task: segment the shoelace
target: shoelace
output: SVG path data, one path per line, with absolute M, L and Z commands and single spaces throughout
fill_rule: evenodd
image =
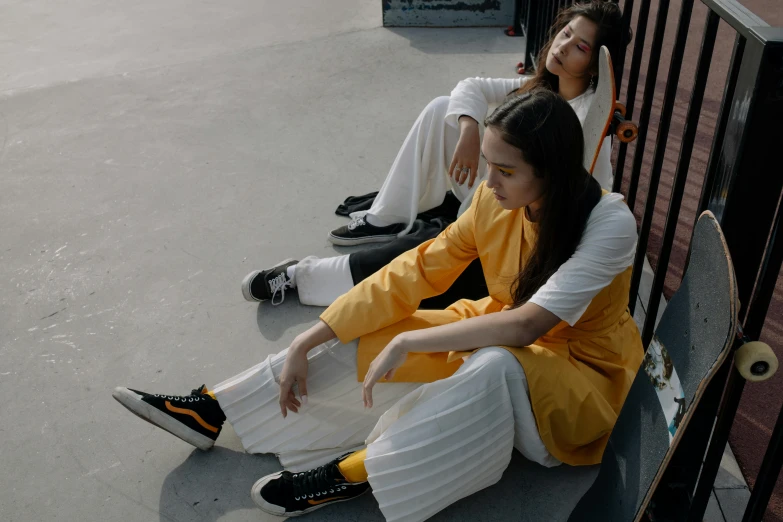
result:
M 366 222 L 363 215 L 359 217 L 354 217 L 348 225 L 348 230 L 353 230 L 359 226 L 365 225 L 367 223 Z
M 186 396 L 170 396 L 158 394 L 154 394 L 155 396 L 172 401 L 189 402 L 198 402 L 205 398 L 202 393 L 204 386 L 200 387 L 200 388 L 192 390 L 190 395 Z
M 313 499 L 340 492 L 347 489 L 347 486 L 335 484 L 334 476 L 337 472 L 331 467 L 337 467 L 333 464 L 327 464 L 309 471 L 292 475 L 293 487 L 295 500 Z
M 270 290 L 272 294 L 271 303 L 274 307 L 280 304 L 285 300 L 285 288 L 292 288 L 291 282 L 284 270 L 277 276 L 269 281 Z M 280 294 L 280 298 L 276 303 L 275 298 L 279 292 Z

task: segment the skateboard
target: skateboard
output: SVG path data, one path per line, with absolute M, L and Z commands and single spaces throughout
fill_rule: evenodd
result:
M 599 78 L 592 103 L 586 116 L 583 126 L 585 141 L 585 148 L 584 167 L 592 174 L 605 136 L 617 135 L 621 142 L 629 143 L 635 140 L 638 133 L 638 127 L 632 122 L 625 120 L 626 110 L 624 105 L 616 100 L 615 81 L 611 57 L 607 48 L 603 45 L 599 50 Z
M 692 241 L 692 255 L 680 287 L 666 307 L 610 438 L 596 481 L 574 510 L 570 520 L 639 521 L 646 517 L 650 520 L 657 520 L 647 507 L 710 381 L 731 352 L 738 330 L 738 301 L 733 267 L 724 237 L 714 216 L 708 211 L 701 215 L 694 229 Z M 741 375 L 749 380 L 763 380 L 772 376 L 777 368 L 777 360 L 769 346 L 759 342 L 749 342 L 736 351 L 735 364 Z

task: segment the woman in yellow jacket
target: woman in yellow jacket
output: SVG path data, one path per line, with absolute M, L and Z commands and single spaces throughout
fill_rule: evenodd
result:
M 288 349 L 209 390 L 203 386 L 187 396 L 164 396 L 118 387 L 113 396 L 134 413 L 204 450 L 212 446 L 225 420 L 229 420 L 248 452 L 277 454 L 286 470 L 261 478 L 251 489 L 251 497 L 264 512 L 293 517 L 336 502 L 346 501 L 372 489 L 386 520 L 423 521 L 450 504 L 499 481 L 515 447 L 526 457 L 545 466 L 599 464 L 610 433 L 644 354 L 638 331 L 627 310 L 631 264 L 636 243 L 636 222 L 619 195 L 604 193 L 582 166 L 583 142 L 579 120 L 566 101 L 550 91 L 538 90 L 508 100 L 487 118 L 482 150 L 488 165 L 488 180 L 479 187 L 469 210 L 439 236 L 406 253 L 343 295 L 324 312 L 319 323 L 296 338 Z M 480 258 L 490 296 L 477 302 L 462 300 L 443 310 L 416 310 L 421 300 L 444 292 L 471 261 Z

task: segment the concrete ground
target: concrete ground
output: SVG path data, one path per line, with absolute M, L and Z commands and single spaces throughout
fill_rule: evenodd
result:
M 202 383 L 214 384 L 285 348 L 292 338 L 316 320 L 320 310 L 300 308 L 293 298 L 280 307 L 250 305 L 241 298 L 239 282 L 250 269 L 265 267 L 287 256 L 335 255 L 325 234 L 345 221 L 332 212 L 345 196 L 377 189 L 412 121 L 431 98 L 444 94 L 467 75 L 512 75 L 521 40 L 506 38 L 498 29 L 381 29 L 381 1 L 348 0 L 321 2 L 141 0 L 137 2 L 78 0 L 66 3 L 11 0 L 0 5 L 0 164 L 2 171 L 0 198 L 0 280 L 4 282 L 0 306 L 0 385 L 3 443 L 0 447 L 0 517 L 5 521 L 280 520 L 257 511 L 247 494 L 256 478 L 280 468 L 273 457 L 245 455 L 234 432 L 226 428 L 215 451 L 203 453 L 130 415 L 110 397 L 117 384 L 170 393 L 186 393 Z M 514 518 L 523 500 L 498 502 L 513 497 L 513 467 L 502 484 L 438 516 L 438 520 L 473 520 L 491 503 L 496 521 Z M 343 509 L 325 509 L 311 520 L 382 520 L 371 495 Z
M 247 304 L 239 292 L 240 279 L 251 269 L 265 267 L 285 257 L 337 254 L 325 238 L 327 231 L 346 222 L 332 213 L 343 197 L 377 189 L 411 123 L 430 99 L 447 93 L 464 76 L 510 76 L 522 42 L 504 37 L 498 29 L 382 29 L 380 1 L 336 0 L 326 3 L 231 0 L 107 2 L 81 0 L 65 3 L 11 0 L 0 5 L 0 167 L 2 171 L 0 198 L 0 278 L 6 285 L 0 299 L 0 383 L 3 443 L 0 448 L 0 515 L 6 521 L 59 520 L 103 521 L 280 520 L 257 511 L 247 493 L 256 478 L 280 468 L 273 457 L 245 455 L 232 429 L 225 429 L 215 450 L 205 454 L 130 415 L 111 398 L 112 387 L 123 384 L 155 392 L 185 393 L 203 383 L 214 384 L 285 347 L 295 335 L 316 321 L 320 310 L 300 307 L 293 298 L 277 308 Z M 433 520 L 518 520 L 522 509 L 515 478 L 524 463 L 517 454 L 501 483 L 451 507 Z M 366 496 L 344 507 L 319 511 L 310 520 L 383 520 L 373 498 Z

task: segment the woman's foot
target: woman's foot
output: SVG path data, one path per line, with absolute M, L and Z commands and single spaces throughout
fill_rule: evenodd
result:
M 258 480 L 251 489 L 251 497 L 260 509 L 273 515 L 289 517 L 301 515 L 328 505 L 353 499 L 367 492 L 370 488 L 369 482 L 349 483 L 339 470 L 338 463 L 349 455 L 345 455 L 327 464 L 303 473 L 293 473 L 286 471 L 271 474 Z
M 288 268 L 298 263 L 298 261 L 293 259 L 287 259 L 268 269 L 259 271 L 259 269 L 250 273 L 243 279 L 241 287 L 243 296 L 249 301 L 262 301 L 271 300 L 272 304 L 276 306 L 282 303 L 285 298 L 285 290 L 294 288 L 293 282 L 287 273 Z
M 134 414 L 156 426 L 203 450 L 207 450 L 212 447 L 221 430 L 226 417 L 216 400 L 207 391 L 203 384 L 200 388 L 193 390 L 189 396 L 177 396 L 155 395 L 123 387 L 114 388 L 113 397 Z
M 328 238 L 331 243 L 341 246 L 352 246 L 370 243 L 375 243 L 390 242 L 397 238 L 399 233 L 405 229 L 405 224 L 394 224 L 387 226 L 376 226 L 372 225 L 363 217 L 358 217 L 353 219 L 348 225 L 340 227 L 330 232 Z

